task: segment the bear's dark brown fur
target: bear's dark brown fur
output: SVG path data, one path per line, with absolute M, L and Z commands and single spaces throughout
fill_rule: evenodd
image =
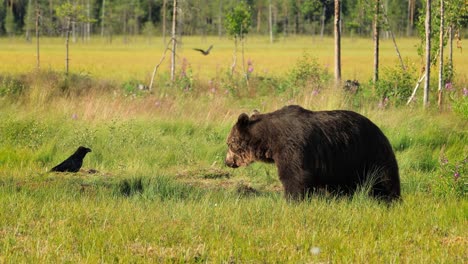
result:
M 228 151 L 225 162 L 227 166 L 235 168 L 241 166 L 245 166 L 255 161 L 260 161 L 276 164 L 279 176 L 284 188 L 286 197 L 294 199 L 301 199 L 315 191 L 325 190 L 337 194 L 353 194 L 359 186 L 367 185 L 370 189 L 370 194 L 375 197 L 391 200 L 400 199 L 400 181 L 397 161 L 389 141 L 379 128 L 367 118 L 355 112 L 342 110 L 328 111 L 309 111 L 299 106 L 291 105 L 270 113 L 262 114 L 256 113 L 250 117 L 246 114 L 241 114 L 231 131 L 227 139 Z

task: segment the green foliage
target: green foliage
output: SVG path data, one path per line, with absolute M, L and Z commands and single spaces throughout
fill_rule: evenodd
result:
M 392 68 L 385 68 L 382 72 L 382 74 L 376 85 L 376 90 L 377 94 L 381 100 L 384 100 L 387 105 L 389 103 L 393 105 L 398 106 L 405 104 L 412 92 L 415 81 L 415 70 L 410 68 L 405 70 L 402 69 L 400 65 L 397 65 Z
M 58 17 L 64 19 L 68 19 L 73 22 L 91 22 L 85 14 L 84 9 L 82 5 L 74 4 L 68 1 L 63 3 L 55 9 L 56 13 Z
M 25 85 L 20 79 L 9 76 L 1 77 L 0 75 L 0 97 L 10 97 L 17 98 L 26 90 L 26 86 Z
M 451 0 L 449 1 L 445 1 L 444 8 L 445 11 L 444 16 L 445 23 L 444 27 L 447 28 L 450 24 L 456 32 L 468 23 L 468 8 L 464 0 Z M 440 1 L 432 1 L 431 12 L 431 62 L 435 57 L 438 54 L 440 38 L 439 39 L 440 31 Z M 425 49 L 425 41 L 426 37 L 425 28 L 426 13 L 425 8 L 427 0 L 423 1 L 423 10 L 416 25 L 421 40 L 417 50 L 419 55 L 423 56 Z M 447 44 L 448 34 L 444 34 L 444 46 Z
M 13 8 L 11 7 L 7 7 L 6 11 L 5 24 L 4 26 L 5 28 L 6 33 L 10 36 L 16 34 L 16 25 L 14 19 Z
M 317 59 L 312 57 L 306 52 L 296 63 L 292 69 L 289 72 L 287 76 L 287 82 L 293 94 L 297 94 L 300 90 L 301 91 L 305 90 L 318 92 L 329 85 L 329 81 L 333 78 L 332 77 L 331 73 L 329 73 L 327 68 L 323 67 L 318 63 Z
M 452 104 L 454 112 L 460 115 L 464 120 L 468 120 L 468 90 L 467 88 L 463 88 L 465 89 L 463 90 L 465 94 L 454 101 Z
M 142 33 L 148 38 L 150 44 L 151 44 L 151 40 L 149 39 L 154 36 L 156 32 L 156 28 L 153 23 L 154 22 L 148 21 L 143 25 Z
M 452 160 L 448 159 L 445 153 L 442 152 L 439 158 L 439 165 L 436 177 L 433 184 L 434 192 L 440 195 L 445 196 L 448 194 L 454 194 L 458 197 L 462 198 L 466 198 L 468 194 L 468 163 L 467 165 L 468 158 L 467 156 Z
M 244 1 L 242 1 L 238 4 L 231 10 L 226 14 L 224 26 L 228 34 L 233 37 L 243 39 L 245 35 L 249 32 L 251 24 L 251 6 Z

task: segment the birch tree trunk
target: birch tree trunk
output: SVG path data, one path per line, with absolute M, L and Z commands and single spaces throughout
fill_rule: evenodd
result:
M 272 15 L 272 4 L 271 0 L 269 2 L 269 27 L 270 39 L 270 43 L 273 43 L 273 32 Z
M 35 24 L 36 42 L 36 67 L 38 71 L 40 68 L 40 52 L 39 29 L 39 20 L 40 14 L 38 4 L 38 0 L 35 0 L 35 15 L 36 13 Z
M 75 43 L 76 43 L 77 39 L 76 41 L 76 21 L 74 20 L 72 21 L 71 22 L 71 26 L 72 38 L 72 42 Z M 77 10 L 76 9 L 76 4 L 77 4 L 75 0 L 74 3 L 73 9 Z
M 341 81 L 341 41 L 340 20 L 341 20 L 340 13 L 340 0 L 335 0 L 334 12 L 335 14 L 334 25 L 335 47 L 335 85 L 338 87 Z
M 448 38 L 449 43 L 448 48 L 449 48 L 448 53 L 448 62 L 451 68 L 452 66 L 453 68 L 453 25 L 450 25 L 448 30 L 449 32 L 449 40 Z
M 166 43 L 166 14 L 167 0 L 163 0 L 163 7 L 161 8 L 163 8 L 162 12 L 163 11 L 162 25 L 162 29 L 163 41 L 165 45 Z
M 25 37 L 27 42 L 31 42 L 31 20 L 32 6 L 31 0 L 28 0 L 27 9 L 27 16 L 25 26 Z
M 444 0 L 440 0 L 440 17 L 439 48 L 439 63 L 438 94 L 438 105 L 439 109 L 440 109 L 442 105 L 444 80 L 443 78 L 444 62 L 444 31 Z
M 231 66 L 231 76 L 235 75 L 234 74 L 235 69 L 237 61 L 237 38 L 236 36 L 234 37 L 235 45 L 233 57 L 233 64 Z
M 415 0 L 408 0 L 408 21 L 407 32 L 407 36 L 411 36 L 413 31 L 414 22 L 415 4 Z
M 424 90 L 423 105 L 425 108 L 428 107 L 429 103 L 430 78 L 431 56 L 431 4 L 431 0 L 427 0 L 426 7 L 425 32 L 426 36 L 426 46 L 425 53 L 426 51 L 425 66 L 425 75 L 426 77 L 424 85 Z
M 223 17 L 222 10 L 222 6 L 223 0 L 219 0 L 219 5 L 218 22 L 218 35 L 219 39 L 221 39 L 222 33 L 222 15 Z
M 321 25 L 320 34 L 320 38 L 323 39 L 325 25 L 326 13 L 326 6 L 324 3 L 323 6 L 321 18 Z
M 171 36 L 172 44 L 171 63 L 171 81 L 174 81 L 175 77 L 175 66 L 176 60 L 175 62 L 176 56 L 176 44 L 177 46 L 176 39 L 176 28 L 177 4 L 177 0 L 174 0 L 173 3 L 173 9 L 172 28 L 172 38 Z
M 85 28 L 86 34 L 85 32 L 86 37 L 85 38 L 88 43 L 90 41 L 91 25 L 90 20 L 91 22 L 90 7 L 90 0 L 87 0 L 87 16 L 86 29 Z
M 380 0 L 375 0 L 375 4 L 374 25 L 374 29 L 373 27 L 374 35 L 374 76 L 373 74 L 374 88 L 375 88 L 377 81 L 378 83 L 379 75 L 379 25 L 379 12 Z
M 101 23 L 101 37 L 105 36 L 104 35 L 105 17 L 105 0 L 103 0 L 102 5 Z
M 69 43 L 71 27 L 71 18 L 69 17 L 67 18 L 66 33 L 66 75 L 68 75 L 69 71 Z

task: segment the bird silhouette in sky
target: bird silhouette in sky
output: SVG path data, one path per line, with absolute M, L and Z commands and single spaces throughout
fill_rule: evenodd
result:
M 78 172 L 82 166 L 83 160 L 87 153 L 92 151 L 90 150 L 92 149 L 81 146 L 71 155 L 71 156 L 61 163 L 51 169 L 51 172 Z
M 213 47 L 213 45 L 209 45 L 211 46 L 206 50 L 196 48 L 192 49 L 200 52 L 204 55 L 207 56 L 205 55 L 209 55 L 210 51 Z

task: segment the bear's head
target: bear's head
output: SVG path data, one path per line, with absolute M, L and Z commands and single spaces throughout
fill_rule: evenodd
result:
M 250 144 L 252 137 L 249 130 L 250 120 L 247 114 L 243 113 L 238 117 L 238 121 L 233 127 L 227 139 L 228 150 L 226 155 L 225 164 L 230 167 L 235 168 L 242 166 L 246 166 L 255 161 L 255 155 L 251 145 Z

